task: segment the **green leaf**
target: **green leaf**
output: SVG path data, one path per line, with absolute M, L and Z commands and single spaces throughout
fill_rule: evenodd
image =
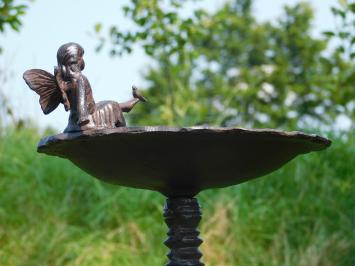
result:
M 322 35 L 325 35 L 327 37 L 331 37 L 335 36 L 335 33 L 331 31 L 326 31 L 322 33 L 324 34 Z
M 336 52 L 344 53 L 345 52 L 345 48 L 343 46 L 339 46 L 336 50 L 338 51 Z
M 96 33 L 100 33 L 102 29 L 102 24 L 100 23 L 96 23 L 94 27 L 95 27 L 95 31 Z
M 145 25 L 147 21 L 147 17 L 144 17 L 140 18 L 136 20 L 138 25 L 143 26 Z
M 346 12 L 338 8 L 332 7 L 331 8 L 332 13 L 336 16 L 339 16 L 343 18 L 344 20 L 346 16 Z
M 346 32 L 342 31 L 338 33 L 338 36 L 342 39 L 346 39 L 348 36 L 349 38 L 350 32 Z
M 355 13 L 355 3 L 352 3 L 348 5 L 349 9 L 354 13 Z
M 129 6 L 124 6 L 123 9 L 124 15 L 127 16 L 131 10 Z

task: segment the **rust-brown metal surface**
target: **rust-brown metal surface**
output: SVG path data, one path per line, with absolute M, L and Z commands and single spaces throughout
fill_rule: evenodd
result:
M 57 108 L 60 103 L 62 103 L 66 111 L 70 111 L 68 124 L 64 132 L 70 132 L 83 131 L 91 129 L 103 129 L 121 127 L 125 127 L 126 123 L 122 112 L 130 112 L 138 102 L 145 102 L 146 100 L 139 92 L 135 86 L 132 86 L 132 90 L 133 98 L 127 102 L 119 103 L 115 101 L 103 101 L 96 103 L 94 100 L 92 90 L 89 82 L 86 76 L 81 72 L 85 69 L 84 54 L 84 50 L 79 44 L 70 42 L 60 46 L 57 53 L 57 60 L 58 64 L 54 70 L 54 75 L 44 70 L 38 69 L 31 69 L 26 71 L 23 75 L 24 80 L 31 90 L 35 91 L 40 97 L 39 102 L 44 114 L 48 114 Z
M 154 190 L 160 192 L 169 197 L 175 197 L 192 196 L 205 189 L 224 187 L 238 184 L 269 173 L 277 169 L 298 155 L 325 149 L 331 144 L 330 140 L 314 135 L 309 135 L 299 132 L 285 132 L 274 130 L 251 130 L 239 128 L 184 128 L 162 127 L 139 127 L 127 128 L 123 127 L 112 129 L 87 131 L 61 134 L 44 138 L 40 142 L 38 148 L 39 152 L 68 159 L 85 171 L 97 178 L 107 182 L 130 187 Z

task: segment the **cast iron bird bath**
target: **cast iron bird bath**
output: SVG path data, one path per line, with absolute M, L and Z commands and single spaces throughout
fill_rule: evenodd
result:
M 170 249 L 168 266 L 195 266 L 204 265 L 200 260 L 202 255 L 198 248 L 202 241 L 199 237 L 198 225 L 202 216 L 199 204 L 195 196 L 203 190 L 210 188 L 219 188 L 238 184 L 274 171 L 298 155 L 327 148 L 331 142 L 319 136 L 295 132 L 285 132 L 274 130 L 253 130 L 238 128 L 185 128 L 163 127 L 127 127 L 122 112 L 128 112 L 139 102 L 146 102 L 145 98 L 133 86 L 133 99 L 123 103 L 112 101 L 95 102 L 89 81 L 82 73 L 85 65 L 83 60 L 84 50 L 78 43 L 67 43 L 60 47 L 57 54 L 58 65 L 54 71 L 54 75 L 40 69 L 32 69 L 25 72 L 23 76 L 28 86 L 40 96 L 40 105 L 45 114 L 52 112 L 61 102 L 70 113 L 68 125 L 62 134 L 43 138 L 38 145 L 39 152 L 68 159 L 83 170 L 104 181 L 118 185 L 157 191 L 168 197 L 164 208 L 164 218 L 169 228 L 168 237 L 165 243 Z
M 166 265 L 205 265 L 199 261 L 202 254 L 197 250 L 202 241 L 198 236 L 197 226 L 201 218 L 201 212 L 197 199 L 193 197 L 203 190 L 210 188 L 218 188 L 238 184 L 274 171 L 298 155 L 324 149 L 330 145 L 330 141 L 322 137 L 295 132 L 285 132 L 273 130 L 251 130 L 239 128 L 184 128 L 162 127 L 122 127 L 117 129 L 94 130 L 71 133 L 65 133 L 44 138 L 40 142 L 38 148 L 39 152 L 68 159 L 85 171 L 94 176 L 107 182 L 119 185 L 158 191 L 167 197 L 166 203 L 164 207 L 164 218 L 169 228 L 168 237 L 165 243 L 171 250 L 168 255 L 170 262 Z

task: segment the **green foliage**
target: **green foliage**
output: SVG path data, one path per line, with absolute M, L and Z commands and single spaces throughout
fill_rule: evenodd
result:
M 330 38 L 343 36 L 347 41 L 351 35 L 342 33 L 328 32 L 326 39 L 318 39 L 310 35 L 313 16 L 313 11 L 307 3 L 301 3 L 291 7 L 285 7 L 284 14 L 276 21 L 264 23 L 257 22 L 252 13 L 252 0 L 238 0 L 228 1 L 218 10 L 210 13 L 202 9 L 194 9 L 186 15 L 182 11 L 190 1 L 133 1 L 124 8 L 126 16 L 136 24 L 136 30 L 125 32 L 114 26 L 110 30 L 112 45 L 111 55 L 121 55 L 132 50 L 135 44 L 139 44 L 154 63 L 145 71 L 145 79 L 149 82 L 145 92 L 151 104 L 136 108 L 132 123 L 168 124 L 185 126 L 203 124 L 229 126 L 241 125 L 246 126 L 263 126 L 296 128 L 319 125 L 332 125 L 339 113 L 355 119 L 354 105 L 355 93 L 353 86 L 355 79 L 355 69 L 354 62 L 343 56 L 338 50 L 333 53 L 325 52 Z M 336 15 L 344 14 L 337 10 Z M 348 10 L 353 7 L 349 3 Z
M 63 159 L 37 154 L 35 148 L 39 137 L 36 130 L 27 129 L 20 131 L 6 130 L 0 137 L 0 266 L 21 265 L 31 266 L 44 265 L 58 266 L 67 265 L 121 265 L 163 265 L 167 251 L 163 244 L 167 230 L 162 217 L 163 197 L 154 192 L 112 186 L 94 179 Z M 299 157 L 278 171 L 265 177 L 234 187 L 204 191 L 199 196 L 204 214 L 201 226 L 204 242 L 202 248 L 206 265 L 215 266 L 293 265 L 316 266 L 322 265 L 335 266 L 349 266 L 355 264 L 355 250 L 354 219 L 355 207 L 354 188 L 355 140 L 354 135 L 349 135 L 347 142 L 333 136 L 333 145 L 328 150 Z
M 0 35 L 6 31 L 6 27 L 8 26 L 15 31 L 19 31 L 22 24 L 21 21 L 22 17 L 24 16 L 28 6 L 27 5 L 28 0 L 24 1 L 8 0 L 0 0 Z M 17 126 L 21 127 L 23 123 L 22 121 L 16 121 L 16 120 L 7 98 L 2 90 L 1 86 L 7 82 L 8 75 L 7 70 L 0 69 L 0 130 L 5 122 L 9 120 L 12 122 L 17 124 Z M 0 54 L 3 52 L 2 48 L 0 45 Z
M 351 60 L 355 58 L 355 30 L 354 32 L 355 24 L 355 2 L 351 3 L 345 0 L 343 1 L 339 1 L 339 7 L 332 7 L 331 11 L 336 19 L 336 30 L 332 31 L 325 32 L 325 35 L 332 38 L 336 38 L 341 42 L 337 49 L 338 53 Z
M 0 0 L 0 33 L 4 32 L 6 28 L 4 27 L 9 26 L 10 26 L 12 30 L 17 31 L 19 31 L 21 24 L 22 26 L 21 19 L 23 15 L 25 15 L 28 5 L 27 6 L 28 1 L 5 0 L 4 0 Z
M 354 120 L 355 116 L 355 91 L 354 87 L 355 81 L 355 69 L 354 65 L 355 53 L 355 3 L 350 3 L 350 1 L 342 0 L 344 1 L 339 1 L 339 7 L 333 7 L 332 9 L 336 22 L 336 27 L 333 31 L 325 32 L 325 35 L 337 43 L 337 47 L 332 57 L 323 61 L 327 71 L 331 65 L 336 66 L 336 68 L 333 68 L 333 72 L 327 72 L 331 75 L 337 77 L 336 82 L 339 88 L 334 96 L 334 97 L 339 104 L 339 108 L 343 108 L 348 116 Z M 346 100 L 350 98 L 350 102 Z

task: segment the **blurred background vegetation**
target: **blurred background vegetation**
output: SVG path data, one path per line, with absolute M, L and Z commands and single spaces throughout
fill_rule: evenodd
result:
M 202 9 L 193 10 L 188 14 L 182 12 L 190 0 L 132 0 L 124 8 L 125 15 L 136 27 L 127 32 L 112 24 L 107 33 L 100 23 L 94 26 L 97 35 L 98 51 L 109 49 L 112 57 L 125 55 L 141 46 L 152 63 L 143 74 L 147 84 L 144 93 L 150 100 L 149 104 L 139 106 L 129 118 L 131 124 L 148 125 L 163 124 L 181 126 L 204 125 L 220 126 L 273 127 L 290 130 L 296 129 L 324 134 L 333 139 L 333 145 L 326 151 L 300 157 L 275 173 L 239 186 L 203 192 L 199 196 L 204 213 L 201 229 L 205 242 L 202 246 L 205 265 L 290 265 L 309 266 L 355 265 L 355 191 L 354 187 L 355 143 L 354 133 L 355 103 L 355 3 L 351 1 L 338 1 L 332 9 L 336 26 L 317 38 L 311 34 L 313 11 L 309 4 L 301 3 L 286 7 L 278 20 L 260 23 L 252 13 L 252 0 L 230 0 L 213 12 Z M 42 134 L 54 134 L 53 129 L 42 132 L 35 126 L 18 119 L 0 85 L 0 265 L 163 265 L 167 251 L 162 244 L 166 230 L 162 217 L 163 197 L 153 192 L 111 186 L 93 179 L 66 161 L 36 154 L 33 149 Z M 31 3 L 27 1 L 1 0 L 0 5 L 0 34 L 7 30 L 20 30 L 22 17 Z M 6 70 L 0 69 L 0 82 L 8 82 Z

